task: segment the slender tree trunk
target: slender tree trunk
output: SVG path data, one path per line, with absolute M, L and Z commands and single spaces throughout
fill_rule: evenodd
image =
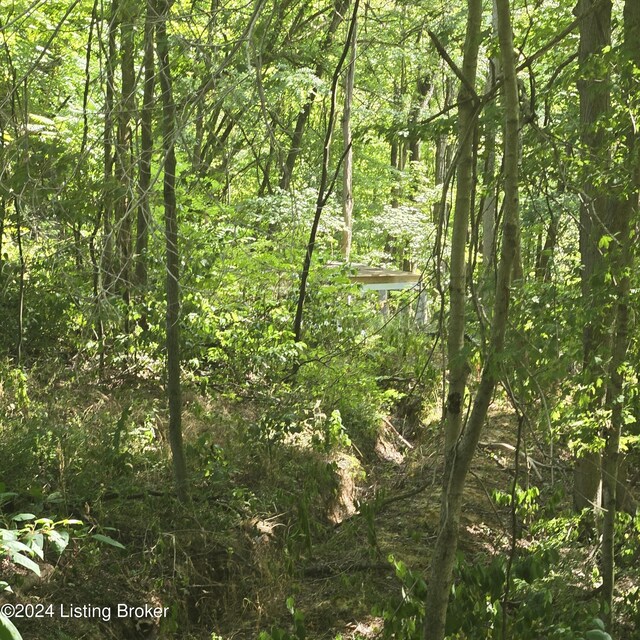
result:
M 497 0 L 500 50 L 504 72 L 505 149 L 503 233 L 489 348 L 470 416 L 464 430 L 446 450 L 441 511 L 440 528 L 432 560 L 424 626 L 424 640 L 444 640 L 446 615 L 454 565 L 465 481 L 479 438 L 500 371 L 510 300 L 510 286 L 519 234 L 518 171 L 518 150 L 519 110 L 515 64 L 509 8 L 509 0 Z M 481 16 L 481 3 L 469 2 L 468 24 L 465 56 L 475 50 L 477 54 Z M 465 68 L 466 79 L 475 81 L 475 75 L 469 75 Z M 457 357 L 462 359 L 462 354 L 458 352 Z
M 147 270 L 147 252 L 151 214 L 149 198 L 151 186 L 151 164 L 153 149 L 152 121 L 155 85 L 154 46 L 154 23 L 155 11 L 153 5 L 153 0 L 147 0 L 146 14 L 144 32 L 144 85 L 143 102 L 140 121 L 141 125 L 141 138 L 139 184 L 139 202 L 137 216 L 136 251 L 136 284 L 142 292 L 147 286 L 148 275 Z
M 344 224 L 341 242 L 341 251 L 344 261 L 349 263 L 352 241 L 353 215 L 354 202 L 353 197 L 353 156 L 351 122 L 351 110 L 352 106 L 355 76 L 355 67 L 357 51 L 357 15 L 354 19 L 350 58 L 345 75 L 345 92 L 342 125 L 344 151 L 343 168 L 343 194 L 342 203 Z
M 0 290 L 2 292 L 4 263 L 3 250 L 4 232 L 7 209 L 6 204 L 6 198 L 4 190 L 0 196 Z M 5 124 L 2 112 L 0 111 L 0 160 L 3 164 L 0 164 L 0 176 L 4 176 L 8 168 L 5 164 Z
M 551 277 L 550 262 L 556 245 L 558 232 L 559 216 L 552 212 L 549 213 L 551 217 L 545 240 L 544 246 L 540 247 L 536 261 L 536 266 L 535 271 L 537 280 L 545 282 L 549 282 Z
M 419 162 L 421 159 L 421 136 L 419 132 L 419 122 L 421 113 L 428 105 L 434 90 L 434 86 L 429 75 L 421 75 L 416 82 L 416 98 L 409 115 L 407 126 L 409 133 L 408 147 L 409 158 L 410 162 Z
M 436 142 L 434 162 L 434 177 L 435 185 L 443 185 L 451 164 L 453 148 L 449 141 L 449 135 L 446 133 L 441 133 L 436 137 Z M 432 216 L 432 222 L 437 225 L 440 220 L 444 220 L 448 215 L 449 203 L 445 200 L 440 199 L 433 205 Z M 443 85 L 444 95 L 443 108 L 451 107 L 453 100 L 453 84 L 450 76 L 446 76 Z
M 445 451 L 451 450 L 455 444 L 461 431 L 464 399 L 468 369 L 468 364 L 463 357 L 466 296 L 466 248 L 474 186 L 474 131 L 477 125 L 478 106 L 465 85 L 461 84 L 458 98 L 459 102 L 457 183 L 451 244 L 450 313 L 447 348 L 448 356 L 449 384 L 446 409 Z M 481 3 L 477 0 L 468 0 L 468 19 L 462 72 L 470 87 L 475 86 L 478 54 L 480 41 Z
M 24 311 L 26 266 L 22 240 L 23 228 L 22 198 L 28 178 L 21 185 L 20 193 L 13 193 L 13 200 L 16 223 L 16 243 L 18 251 L 19 267 L 19 279 L 18 302 L 16 311 L 17 321 L 16 350 L 16 361 L 18 366 L 22 364 L 24 333 Z M 9 70 L 11 79 L 10 100 L 11 118 L 13 122 L 15 139 L 20 140 L 17 157 L 19 164 L 26 169 L 27 177 L 29 174 L 29 136 L 20 136 L 20 124 L 26 130 L 29 119 L 28 89 L 26 78 L 24 82 L 24 90 L 22 103 L 18 105 L 18 82 L 16 70 L 7 50 L 7 55 L 9 59 Z
M 134 0 L 119 0 L 121 52 L 121 92 L 118 111 L 116 146 L 116 160 L 115 169 L 118 182 L 118 196 L 115 202 L 115 222 L 117 226 L 118 266 L 117 275 L 122 296 L 127 306 L 127 316 L 125 320 L 125 331 L 129 332 L 129 307 L 131 299 L 132 277 L 132 225 L 134 192 L 133 137 L 132 122 L 135 108 L 134 25 L 137 8 Z
M 624 488 L 619 486 L 620 455 L 620 443 L 624 422 L 624 403 L 625 362 L 630 340 L 629 314 L 630 300 L 630 276 L 634 268 L 634 250 L 632 246 L 631 220 L 636 219 L 639 211 L 640 177 L 640 140 L 635 123 L 631 122 L 626 133 L 626 143 L 630 173 L 631 195 L 622 197 L 611 229 L 615 234 L 610 267 L 615 290 L 615 311 L 616 315 L 607 389 L 606 405 L 610 412 L 610 423 L 605 429 L 605 447 L 603 453 L 603 508 L 604 514 L 601 569 L 603 579 L 602 598 L 602 613 L 610 628 L 614 618 L 615 556 L 615 524 L 618 505 L 618 493 L 623 494 Z M 626 0 L 624 9 L 623 76 L 623 85 L 630 113 L 635 113 L 638 105 L 635 71 L 640 67 L 640 4 L 635 0 Z
M 629 343 L 629 299 L 630 285 L 629 274 L 633 266 L 630 247 L 630 233 L 629 224 L 631 210 L 638 211 L 637 193 L 634 204 L 630 201 L 622 202 L 617 215 L 619 225 L 617 237 L 621 245 L 613 250 L 619 254 L 611 270 L 617 275 L 615 318 L 612 354 L 610 362 L 606 399 L 606 405 L 610 412 L 610 421 L 604 430 L 605 444 L 602 459 L 602 477 L 603 481 L 602 504 L 604 515 L 602 542 L 601 574 L 603 579 L 602 592 L 602 614 L 608 625 L 612 624 L 613 618 L 615 575 L 615 563 L 614 550 L 618 487 L 618 477 L 620 453 L 620 443 L 624 421 L 624 391 L 623 387 L 624 377 L 623 369 Z
M 482 242 L 482 249 L 483 267 L 487 272 L 495 263 L 495 231 L 498 209 L 497 187 L 495 179 L 496 163 L 496 124 L 489 118 L 485 125 L 485 150 L 486 154 L 483 181 L 485 192 L 481 202 Z M 497 54 L 492 56 L 490 60 L 487 81 L 487 91 L 492 90 L 501 72 L 500 65 L 500 58 Z M 498 33 L 496 1 L 492 1 L 492 26 L 494 34 Z
M 296 343 L 301 341 L 303 312 L 306 295 L 306 286 L 315 245 L 316 236 L 320 219 L 327 199 L 327 189 L 329 185 L 329 167 L 331 147 L 335 117 L 337 89 L 341 70 L 351 47 L 351 39 L 355 36 L 356 18 L 360 0 L 355 0 L 353 11 L 348 34 L 341 57 L 333 74 L 331 89 L 331 102 L 323 151 L 323 159 L 319 189 L 314 218 L 308 242 L 300 278 L 300 285 L 297 305 L 293 328 Z
M 103 285 L 106 291 L 111 292 L 115 278 L 113 224 L 114 212 L 114 113 L 115 91 L 115 69 L 117 53 L 116 46 L 118 11 L 118 0 L 112 0 L 111 5 L 107 37 L 108 43 L 105 67 L 106 71 L 105 116 L 103 146 L 104 161 L 103 184 L 104 191 L 103 198 L 103 205 L 104 245 L 101 263 L 102 279 Z
M 14 207 L 16 215 L 16 241 L 18 249 L 19 265 L 19 288 L 17 316 L 17 334 L 16 357 L 17 365 L 20 366 L 22 362 L 24 335 L 24 310 L 25 288 L 25 277 L 26 267 L 23 248 L 22 237 L 23 230 L 22 225 L 22 209 L 19 195 L 14 196 Z
M 0 291 L 2 290 L 3 282 L 4 261 L 3 252 L 3 244 L 6 213 L 6 199 L 3 194 L 0 198 Z M 0 140 L 3 135 L 3 130 L 0 125 Z M 0 143 L 0 154 L 2 147 Z
M 436 150 L 434 160 L 434 166 L 435 184 L 440 185 L 444 183 L 449 167 L 452 154 L 449 142 L 449 137 L 447 133 L 441 133 L 437 136 L 436 143 Z M 444 93 L 442 108 L 447 109 L 453 105 L 454 93 L 454 87 L 451 77 L 447 75 L 444 81 L 444 85 L 443 89 Z
M 167 368 L 168 374 L 167 388 L 169 409 L 169 440 L 172 454 L 176 493 L 179 500 L 184 503 L 188 498 L 187 469 L 183 445 L 181 419 L 182 409 L 180 366 L 180 338 L 179 334 L 180 312 L 178 227 L 175 186 L 176 172 L 175 137 L 176 107 L 173 99 L 167 28 L 167 24 L 170 8 L 170 0 L 158 0 L 158 19 L 156 30 L 160 83 L 162 94 L 163 117 L 164 183 L 165 238 L 166 244 L 166 296 L 167 300 L 166 327 Z
M 606 361 L 610 346 L 607 330 L 609 325 L 609 312 L 602 307 L 602 297 L 606 289 L 604 278 L 605 265 L 599 247 L 600 238 L 608 233 L 611 214 L 609 197 L 595 181 L 599 173 L 598 167 L 606 163 L 609 155 L 603 129 L 596 126 L 598 121 L 609 112 L 610 96 L 608 67 L 600 64 L 598 74 L 590 67 L 582 72 L 577 84 L 580 98 L 580 119 L 581 141 L 586 153 L 585 159 L 587 168 L 583 185 L 583 199 L 580 212 L 580 248 L 582 267 L 582 294 L 585 307 L 589 309 L 583 333 L 583 367 L 593 381 L 599 377 L 605 380 L 607 372 L 600 363 Z M 579 0 L 574 12 L 577 17 L 584 15 L 580 23 L 579 62 L 583 70 L 592 57 L 611 44 L 611 5 L 610 1 L 588 0 Z M 574 476 L 574 505 L 577 511 L 587 508 L 599 509 L 601 500 L 601 457 L 599 452 L 589 451 L 576 461 Z M 590 411 L 595 412 L 604 402 L 604 395 L 600 394 L 593 399 Z

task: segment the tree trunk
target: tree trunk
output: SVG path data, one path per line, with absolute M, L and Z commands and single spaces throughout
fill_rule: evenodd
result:
M 24 311 L 25 289 L 25 277 L 26 267 L 22 239 L 23 228 L 22 227 L 22 211 L 20 199 L 20 195 L 14 196 L 14 207 L 16 215 L 16 242 L 18 250 L 19 264 L 19 289 L 17 315 L 17 336 L 16 357 L 17 367 L 21 366 L 23 353 L 24 335 Z
M 353 156 L 351 122 L 351 110 L 353 98 L 355 75 L 355 67 L 357 48 L 357 15 L 354 19 L 350 58 L 345 75 L 345 89 L 344 106 L 342 122 L 344 152 L 343 167 L 343 194 L 342 203 L 344 224 L 341 242 L 341 250 L 344 261 L 349 263 L 352 240 L 353 214 L 354 201 L 353 196 Z
M 104 163 L 103 172 L 104 191 L 103 202 L 103 221 L 104 243 L 101 262 L 102 282 L 105 291 L 111 291 L 115 277 L 113 229 L 114 204 L 114 156 L 113 152 L 114 142 L 114 117 L 115 85 L 116 43 L 118 12 L 118 0 L 112 0 L 111 5 L 107 37 L 108 43 L 107 50 L 105 88 L 105 116 L 103 146 Z
M 630 285 L 629 274 L 633 266 L 631 255 L 629 223 L 632 209 L 638 211 L 637 193 L 634 204 L 630 201 L 621 203 L 617 218 L 619 223 L 618 236 L 620 243 L 614 250 L 619 255 L 614 259 L 617 264 L 612 265 L 612 271 L 618 276 L 613 279 L 616 284 L 616 315 L 606 397 L 606 405 L 610 412 L 610 422 L 604 430 L 605 444 L 602 459 L 602 506 L 604 514 L 602 545 L 601 571 L 603 580 L 602 591 L 602 614 L 609 627 L 613 620 L 615 573 L 614 543 L 615 539 L 615 524 L 617 508 L 618 478 L 620 451 L 620 443 L 624 421 L 624 387 L 624 375 L 623 371 L 629 342 L 629 299 Z
M 300 279 L 300 285 L 295 317 L 293 326 L 294 338 L 296 342 L 301 341 L 303 312 L 306 295 L 306 288 L 311 262 L 315 247 L 316 236 L 320 220 L 327 198 L 327 188 L 329 184 L 329 167 L 331 147 L 335 118 L 337 88 L 340 74 L 343 65 L 351 48 L 351 40 L 355 35 L 356 22 L 359 0 L 355 1 L 349 30 L 342 54 L 334 71 L 331 86 L 331 101 L 323 150 L 323 158 L 320 182 L 314 217 L 307 246 Z
M 600 65 L 601 72 L 595 73 L 592 67 L 582 74 L 577 83 L 580 100 L 580 119 L 581 141 L 587 155 L 585 159 L 588 169 L 583 185 L 583 197 L 580 213 L 580 248 L 582 267 L 582 294 L 585 307 L 590 309 L 583 331 L 583 367 L 590 379 L 606 378 L 606 371 L 599 362 L 606 362 L 610 342 L 607 336 L 610 316 L 601 303 L 605 289 L 604 276 L 605 265 L 599 247 L 600 238 L 607 233 L 611 216 L 609 198 L 595 181 L 599 173 L 597 166 L 606 162 L 609 155 L 603 129 L 596 126 L 598 121 L 608 113 L 610 104 L 609 75 L 607 65 Z M 585 15 L 580 22 L 579 62 L 582 69 L 592 56 L 599 53 L 611 43 L 611 5 L 610 1 L 588 0 L 579 0 L 574 12 L 578 16 Z M 599 452 L 590 451 L 576 461 L 574 476 L 574 506 L 578 511 L 587 508 L 599 508 L 601 492 L 601 457 Z M 592 402 L 590 411 L 595 412 L 604 402 L 603 394 L 599 394 Z
M 498 206 L 497 187 L 495 178 L 496 164 L 496 125 L 490 117 L 485 123 L 485 148 L 486 152 L 483 180 L 483 184 L 485 192 L 481 201 L 482 249 L 483 268 L 487 273 L 495 263 L 495 229 L 497 220 Z M 489 61 L 489 67 L 486 85 L 487 92 L 493 90 L 501 72 L 499 55 L 494 54 Z M 495 35 L 498 30 L 496 1 L 492 1 L 492 28 Z
M 444 185 L 451 163 L 453 152 L 453 145 L 450 144 L 448 132 L 439 133 L 436 139 L 435 155 L 434 160 L 434 177 L 435 185 Z M 441 219 L 444 220 L 449 214 L 449 205 L 448 201 L 439 199 L 433 206 L 432 213 L 432 222 L 437 225 Z M 444 81 L 444 95 L 443 108 L 448 108 L 452 106 L 453 100 L 453 85 L 452 80 L 448 75 Z
M 154 23 L 155 11 L 153 5 L 153 0 L 147 0 L 146 14 L 144 32 L 144 85 L 143 102 L 140 119 L 141 133 L 140 152 L 139 187 L 139 202 L 137 216 L 136 245 L 136 284 L 142 292 L 146 288 L 148 279 L 147 266 L 147 253 L 149 234 L 149 226 L 151 215 L 149 197 L 151 186 L 151 165 L 153 150 L 152 120 L 155 84 L 154 49 Z
M 158 0 L 158 19 L 156 30 L 160 83 L 162 94 L 163 119 L 164 179 L 163 191 L 164 201 L 166 256 L 166 296 L 167 302 L 166 329 L 167 369 L 168 374 L 167 389 L 169 409 L 169 440 L 172 454 L 176 493 L 179 500 L 184 503 L 188 498 L 187 471 L 183 445 L 181 421 L 182 404 L 181 393 L 179 329 L 180 317 L 179 262 L 178 227 L 175 186 L 176 159 L 175 150 L 175 104 L 173 98 L 168 39 L 166 26 L 170 7 L 169 0 Z
M 118 181 L 118 196 L 115 202 L 115 223 L 117 227 L 118 262 L 117 273 L 118 283 L 122 297 L 128 308 L 131 297 L 132 275 L 132 206 L 134 198 L 133 157 L 133 136 L 132 123 L 135 107 L 135 87 L 136 83 L 134 63 L 134 26 L 136 11 L 134 0 L 120 0 L 119 10 L 120 20 L 121 56 L 121 91 L 118 115 L 116 145 L 116 177 Z M 129 331 L 129 309 L 125 321 L 125 331 Z
M 636 219 L 639 210 L 640 178 L 640 162 L 638 158 L 640 143 L 635 123 L 630 122 L 626 134 L 626 142 L 630 173 L 631 195 L 623 197 L 613 222 L 615 237 L 610 267 L 615 290 L 615 320 L 611 361 L 609 367 L 606 404 L 610 412 L 610 423 L 605 429 L 605 447 L 603 453 L 603 506 L 604 514 L 601 569 L 603 579 L 602 598 L 602 611 L 605 621 L 611 626 L 614 616 L 615 559 L 614 555 L 616 514 L 618 507 L 618 494 L 624 491 L 619 485 L 620 453 L 620 443 L 624 422 L 625 362 L 630 340 L 629 314 L 630 300 L 630 275 L 634 269 L 634 257 L 632 242 L 631 220 Z M 636 0 L 626 0 L 624 10 L 624 40 L 622 49 L 626 58 L 622 61 L 623 75 L 623 86 L 631 113 L 635 113 L 638 104 L 634 73 L 640 66 L 640 6 Z
M 419 122 L 421 113 L 428 105 L 434 90 L 434 86 L 429 75 L 420 75 L 416 81 L 416 96 L 409 115 L 407 126 L 409 134 L 408 144 L 409 148 L 409 158 L 410 162 L 419 162 L 421 159 L 421 136 L 419 130 Z
M 468 364 L 463 357 L 466 297 L 466 252 L 469 223 L 474 187 L 474 131 L 477 125 L 478 106 L 463 82 L 459 90 L 458 151 L 457 181 L 451 246 L 450 313 L 447 348 L 448 355 L 449 383 L 446 407 L 445 451 L 451 450 L 455 444 L 461 431 L 465 390 L 468 370 Z M 481 3 L 476 0 L 468 0 L 469 11 L 462 72 L 470 88 L 476 83 L 477 62 L 480 39 Z
M 444 183 L 448 171 L 452 153 L 447 132 L 438 134 L 436 141 L 436 147 L 434 161 L 435 184 L 440 185 Z M 447 109 L 453 105 L 453 82 L 450 76 L 446 76 L 444 83 L 444 96 L 442 108 Z
M 550 262 L 556 247 L 559 221 L 559 216 L 550 210 L 550 220 L 544 245 L 540 247 L 536 260 L 536 268 L 535 266 L 536 279 L 543 282 L 550 282 L 551 276 Z
M 498 376 L 501 363 L 509 308 L 511 278 L 519 234 L 518 204 L 518 150 L 519 110 L 515 64 L 509 8 L 509 0 L 497 0 L 500 48 L 504 73 L 504 109 L 505 113 L 504 154 L 504 210 L 503 233 L 489 348 L 470 416 L 464 430 L 446 450 L 441 507 L 440 528 L 432 560 L 424 625 L 424 640 L 444 640 L 446 615 L 456 551 L 464 485 L 471 461 L 474 455 Z M 468 55 L 473 53 L 477 56 L 481 17 L 481 2 L 469 0 L 465 62 Z M 468 74 L 469 68 L 465 65 L 465 78 L 475 82 L 475 74 Z M 462 353 L 458 352 L 457 358 L 463 360 Z

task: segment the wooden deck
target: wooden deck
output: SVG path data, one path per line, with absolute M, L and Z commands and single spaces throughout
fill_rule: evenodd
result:
M 355 283 L 361 284 L 364 289 L 384 291 L 408 289 L 415 287 L 420 280 L 420 274 L 412 272 L 370 266 L 359 264 L 352 264 L 351 267 L 357 272 L 350 276 L 351 281 Z M 336 267 L 343 266 L 342 263 L 332 262 L 327 266 Z

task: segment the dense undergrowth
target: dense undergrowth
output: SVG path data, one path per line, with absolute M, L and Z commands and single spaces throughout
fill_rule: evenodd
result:
M 201 262 L 186 264 L 183 315 L 184 430 L 192 502 L 179 506 L 173 495 L 163 381 L 162 336 L 163 302 L 150 296 L 128 311 L 115 299 L 97 310 L 108 330 L 104 341 L 93 340 L 92 301 L 58 295 L 52 270 L 43 274 L 40 287 L 30 290 L 29 309 L 37 310 L 36 296 L 47 313 L 29 313 L 24 332 L 27 365 L 18 368 L 9 358 L 1 363 L 0 579 L 6 583 L 5 603 L 55 606 L 53 616 L 14 618 L 23 638 L 180 638 L 197 640 L 256 638 L 263 640 L 420 638 L 426 591 L 425 576 L 437 530 L 441 449 L 442 348 L 436 315 L 427 327 L 414 323 L 415 294 L 398 296 L 383 317 L 374 296 L 366 296 L 349 283 L 346 269 L 317 269 L 308 299 L 304 343 L 291 341 L 292 284 L 283 274 L 292 273 L 298 256 L 274 251 L 279 239 L 256 240 L 252 230 L 235 227 L 219 234 L 215 260 L 193 238 L 193 250 Z M 596 383 L 568 373 L 579 359 L 580 342 L 564 311 L 576 305 L 576 290 L 535 282 L 516 297 L 506 359 L 512 366 L 496 399 L 469 487 L 448 620 L 448 638 L 462 640 L 517 639 L 634 640 L 640 627 L 638 565 L 640 554 L 640 518 L 621 512 L 617 527 L 618 592 L 615 629 L 604 629 L 600 617 L 599 537 L 588 516 L 575 515 L 571 508 L 570 452 L 599 447 L 597 417 L 584 410 Z M 119 604 L 165 608 L 161 618 L 61 617 L 59 607 L 73 602 L 115 612 Z M 467 343 L 472 380 L 481 368 L 485 327 L 470 317 Z M 636 483 L 632 402 L 628 407 L 631 486 Z M 521 425 L 526 455 L 514 481 L 517 426 Z M 225 254 L 231 234 L 237 243 L 232 261 Z M 135 329 L 128 334 L 119 327 L 126 314 Z M 8 325 L 2 335 L 8 346 L 16 327 Z
M 52 616 L 14 619 L 24 638 L 158 638 L 283 640 L 391 638 L 420 639 L 425 603 L 425 577 L 438 527 L 442 445 L 443 346 L 438 279 L 423 282 L 429 306 L 425 325 L 416 322 L 417 292 L 394 293 L 383 314 L 376 292 L 363 292 L 349 281 L 350 269 L 328 266 L 335 250 L 331 214 L 318 239 L 319 264 L 313 269 L 305 309 L 303 341 L 295 343 L 291 331 L 298 269 L 310 202 L 281 195 L 232 210 L 221 207 L 193 224 L 187 211 L 184 240 L 191 252 L 184 264 L 182 320 L 183 425 L 192 502 L 180 506 L 173 495 L 164 380 L 162 266 L 152 262 L 155 285 L 128 306 L 115 294 L 96 301 L 87 288 L 87 273 L 73 281 L 63 257 L 51 267 L 29 255 L 32 280 L 38 285 L 26 288 L 22 367 L 7 357 L 1 362 L 0 437 L 3 465 L 0 480 L 1 578 L 12 591 L 2 596 L 7 603 L 92 605 L 116 612 L 118 604 L 167 608 L 159 619 Z M 580 319 L 567 311 L 580 308 L 574 256 L 565 255 L 566 286 L 532 280 L 516 291 L 502 379 L 468 485 L 448 628 L 449 639 L 470 640 L 604 639 L 633 640 L 638 629 L 640 520 L 622 512 L 618 519 L 618 581 L 616 627 L 603 631 L 599 616 L 599 537 L 589 515 L 575 515 L 571 507 L 571 453 L 602 447 L 597 415 L 589 413 L 588 400 L 598 385 L 580 372 Z M 477 381 L 486 348 L 486 318 L 469 313 L 465 343 L 472 386 Z M 630 382 L 626 407 L 629 429 L 626 439 L 631 487 L 637 486 L 634 390 Z M 370 263 L 388 234 L 384 225 L 364 220 L 359 232 Z M 408 206 L 409 233 L 428 239 L 433 226 Z M 16 326 L 9 321 L 1 327 L 0 340 L 8 353 L 14 346 Z M 17 275 L 9 273 L 4 284 L 15 295 Z M 485 302 L 492 294 L 485 283 L 479 294 Z M 520 439 L 521 460 L 516 466 L 514 450 Z
M 165 606 L 168 613 L 158 620 L 37 618 L 14 620 L 25 638 L 129 638 L 141 637 L 298 639 L 307 638 L 420 638 L 425 589 L 424 576 L 437 527 L 441 437 L 437 428 L 439 383 L 435 367 L 427 361 L 434 339 L 400 317 L 383 347 L 339 368 L 311 358 L 297 376 L 267 387 L 250 379 L 225 394 L 195 369 L 185 390 L 185 435 L 192 488 L 191 505 L 179 506 L 173 497 L 161 380 L 153 372 L 133 362 L 130 374 L 103 380 L 71 363 L 35 364 L 27 371 L 3 364 L 1 448 L 3 453 L 2 524 L 32 549 L 21 554 L 37 562 L 42 577 L 36 579 L 9 554 L 2 559 L 2 575 L 15 592 L 4 597 L 7 602 L 98 605 L 115 611 L 118 604 Z M 556 459 L 552 486 L 549 464 L 522 470 L 514 494 L 511 455 L 488 448 L 480 456 L 471 481 L 449 617 L 449 638 L 498 638 L 505 627 L 512 638 L 606 638 L 598 619 L 598 537 L 589 538 L 579 516 L 572 514 L 566 497 L 569 483 L 566 460 Z M 619 621 L 614 638 L 632 640 L 638 624 L 637 567 L 640 520 L 623 514 L 619 521 Z M 488 427 L 487 440 L 513 442 L 517 430 L 512 411 L 502 399 Z M 405 353 L 424 353 L 425 361 L 406 360 L 394 369 L 385 351 L 408 345 Z M 50 536 L 36 537 L 45 516 L 68 544 L 56 545 Z M 421 402 L 412 401 L 413 388 L 419 384 Z M 532 442 L 531 459 L 543 455 Z M 38 544 L 43 548 L 42 559 L 32 553 Z

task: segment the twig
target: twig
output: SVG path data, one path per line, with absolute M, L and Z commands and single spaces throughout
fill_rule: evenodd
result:
M 388 418 L 384 417 L 382 419 L 385 424 L 391 429 L 392 429 L 397 436 L 401 441 L 408 449 L 413 450 L 414 446 L 403 437 L 398 431 Z

